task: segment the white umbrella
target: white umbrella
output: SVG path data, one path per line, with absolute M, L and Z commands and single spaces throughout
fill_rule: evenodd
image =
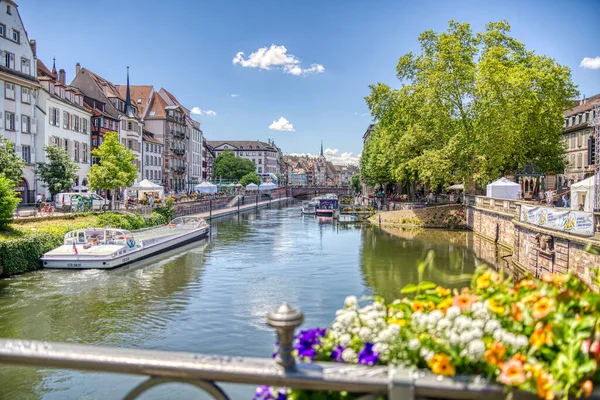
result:
M 217 186 L 209 182 L 202 182 L 202 183 L 195 186 L 194 190 L 200 193 L 216 193 L 217 191 Z
M 247 191 L 254 191 L 258 190 L 259 186 L 253 183 L 251 183 L 247 185 L 246 188 Z
M 455 184 L 449 187 L 448 186 L 448 190 L 464 190 L 464 185 L 462 184 Z
M 270 190 L 276 188 L 276 186 L 275 184 L 271 182 L 266 182 L 268 183 L 263 183 L 259 186 L 259 190 L 263 191 L 264 190 Z

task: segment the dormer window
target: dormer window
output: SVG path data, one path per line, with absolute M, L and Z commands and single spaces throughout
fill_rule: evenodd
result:
M 12 13 L 11 6 L 9 5 L 7 5 L 6 12 L 8 15 L 12 15 Z
M 140 98 L 137 99 L 137 104 L 141 104 L 142 103 L 142 99 Z
M 151 110 L 149 114 L 150 116 L 154 116 L 156 113 L 156 111 L 155 110 Z

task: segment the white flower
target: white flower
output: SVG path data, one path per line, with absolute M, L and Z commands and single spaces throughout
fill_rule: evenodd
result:
M 348 362 L 348 363 L 356 361 L 357 357 L 357 354 L 350 348 L 346 348 L 342 353 L 342 357 L 343 361 Z
M 488 321 L 487 321 L 485 325 L 484 332 L 488 334 L 492 334 L 499 329 L 501 329 L 501 325 L 499 321 L 497 320 L 492 319 Z
M 373 351 L 379 354 L 384 354 L 388 352 L 389 348 L 389 347 L 387 344 L 383 343 L 375 343 L 373 346 Z
M 516 335 L 513 335 L 515 334 L 509 332 L 505 332 L 503 335 L 503 340 L 507 346 L 508 345 L 514 347 L 516 339 Z
M 347 334 L 342 334 L 339 339 L 339 343 L 344 347 L 348 347 L 351 343 L 352 342 L 352 338 L 351 335 L 346 333 Z
M 474 339 L 470 331 L 465 331 L 461 333 L 459 337 L 459 342 L 461 345 L 465 345 Z
M 404 313 L 403 311 L 399 311 L 394 314 L 394 316 L 395 318 L 400 319 L 404 318 Z
M 467 347 L 467 355 L 472 359 L 476 361 L 481 359 L 485 353 L 486 349 L 485 345 L 483 341 L 479 339 L 475 339 L 470 342 Z
M 455 306 L 450 306 L 446 311 L 446 317 L 450 319 L 453 319 L 461 315 L 461 311 L 459 307 Z
M 441 310 L 436 310 L 438 309 L 431 311 L 429 314 L 429 318 L 432 320 L 437 322 L 439 320 L 444 316 Z
M 459 315 L 454 321 L 454 326 L 459 332 L 470 328 L 472 321 L 470 317 L 463 315 Z
M 357 306 L 358 302 L 358 300 L 356 296 L 349 296 L 347 297 L 346 298 L 344 304 L 346 308 L 354 308 Z
M 480 319 L 476 319 L 475 321 L 474 319 L 471 325 L 471 328 L 475 329 L 479 329 L 483 330 L 483 329 L 485 325 L 485 321 Z
M 389 324 L 386 329 L 390 331 L 391 332 L 393 336 L 397 336 L 400 332 L 401 328 L 399 325 L 395 324 Z
M 470 332 L 471 336 L 475 339 L 481 339 L 483 336 L 483 331 L 479 328 L 474 328 L 470 330 Z
M 503 341 L 505 331 L 501 328 L 496 330 L 493 333 L 493 338 L 498 341 Z
M 420 351 L 420 356 L 424 358 L 426 362 L 428 362 L 433 358 L 434 354 L 434 352 L 429 350 L 428 349 L 423 347 Z
M 514 343 L 514 347 L 517 349 L 523 348 L 527 347 L 529 343 L 528 338 L 524 335 L 518 335 L 515 340 Z
M 455 331 L 451 331 L 448 336 L 450 344 L 453 345 L 458 345 L 460 342 L 460 336 Z
M 441 333 L 447 330 L 452 327 L 452 321 L 446 317 L 442 318 L 437 321 L 437 331 Z
M 373 337 L 373 333 L 372 330 L 367 327 L 363 327 L 359 329 L 358 335 L 361 341 L 365 342 L 369 342 L 371 341 Z
M 409 349 L 414 351 L 419 350 L 421 344 L 419 340 L 420 339 L 415 338 L 411 338 L 408 343 L 408 347 Z
M 392 304 L 397 305 L 397 304 L 401 304 L 402 301 L 399 299 L 395 299 L 392 303 Z

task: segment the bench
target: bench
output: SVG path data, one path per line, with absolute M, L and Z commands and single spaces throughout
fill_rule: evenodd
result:
M 29 217 L 36 216 L 37 212 L 34 210 L 25 210 L 23 211 L 18 211 L 18 217 Z

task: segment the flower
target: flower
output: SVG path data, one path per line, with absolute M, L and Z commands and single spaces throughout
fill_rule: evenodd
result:
M 446 311 L 446 317 L 450 319 L 453 319 L 461 315 L 461 310 L 459 307 L 455 306 L 450 306 Z
M 387 320 L 388 324 L 392 324 L 397 325 L 402 327 L 406 325 L 406 320 L 402 319 L 395 318 L 391 318 Z
M 432 372 L 435 374 L 445 376 L 454 376 L 456 372 L 455 367 L 451 363 L 449 356 L 445 354 L 435 354 L 428 363 Z
M 518 385 L 525 382 L 526 378 L 524 370 L 522 361 L 513 358 L 507 362 L 502 366 L 500 375 L 498 377 L 499 381 L 507 385 Z
M 551 374 L 546 372 L 544 372 L 537 376 L 536 381 L 536 390 L 539 397 L 546 400 L 553 400 L 555 396 L 552 388 L 554 382 L 553 378 Z
M 565 283 L 570 279 L 570 275 L 560 274 L 555 274 L 545 273 L 542 278 L 543 281 L 554 284 L 555 286 L 559 286 L 560 284 Z
M 451 298 L 446 298 L 439 303 L 438 304 L 436 308 L 443 312 L 444 313 L 446 313 L 449 307 L 451 307 L 453 304 L 453 299 Z
M 494 341 L 491 345 L 489 349 L 485 353 L 485 359 L 488 364 L 501 366 L 503 364 L 504 356 L 506 352 L 506 347 L 502 343 L 498 341 Z
M 356 353 L 351 348 L 347 348 L 342 351 L 341 357 L 344 362 L 349 362 L 347 363 L 354 362 L 355 362 L 357 357 Z
M 343 352 L 345 349 L 342 345 L 338 344 L 338 346 L 333 350 L 332 351 L 330 355 L 330 358 L 337 362 L 343 362 L 342 356 Z
M 358 301 L 358 300 L 356 296 L 350 296 L 346 297 L 344 304 L 346 308 L 356 308 Z
M 409 340 L 408 344 L 408 348 L 413 351 L 418 351 L 421 345 L 420 340 L 417 338 L 413 338 Z
M 492 277 L 491 271 L 487 271 L 476 279 L 476 285 L 477 289 L 485 289 L 489 287 L 491 285 Z
M 540 319 L 545 317 L 553 310 L 554 306 L 554 300 L 547 297 L 543 297 L 537 301 L 533 306 L 532 315 L 535 319 Z
M 350 334 L 346 333 L 344 334 L 342 334 L 339 338 L 339 344 L 342 346 L 347 347 L 351 344 L 352 340 L 352 336 Z
M 484 332 L 488 334 L 492 334 L 497 330 L 501 329 L 501 324 L 498 320 L 492 319 L 488 321 L 487 321 L 484 328 Z
M 500 304 L 497 300 L 493 299 L 490 299 L 489 302 L 489 307 L 488 305 L 489 310 L 497 314 L 504 314 L 505 310 L 505 309 L 504 305 Z
M 442 286 L 437 286 L 435 289 L 435 293 L 439 295 L 441 297 L 445 297 L 450 295 L 451 294 L 451 290 L 446 288 L 440 287 Z
M 467 347 L 467 354 L 471 359 L 476 361 L 480 360 L 483 356 L 485 354 L 486 350 L 484 342 L 480 339 L 475 339 L 470 342 Z
M 463 294 L 458 295 L 453 298 L 453 305 L 459 307 L 461 311 L 463 311 L 468 310 L 476 299 L 476 297 L 468 293 L 461 293 Z
M 515 284 L 515 289 L 527 288 L 528 289 L 534 289 L 538 286 L 536 284 L 533 280 L 529 280 L 525 279 L 520 281 Z
M 582 386 L 583 393 L 585 397 L 589 397 L 591 394 L 593 389 L 593 385 L 592 381 L 588 379 L 588 380 L 585 381 Z
M 373 351 L 373 343 L 365 343 L 363 348 L 358 354 L 358 363 L 366 365 L 374 365 L 379 360 L 379 355 Z
M 321 338 L 325 336 L 327 331 L 326 329 L 314 328 L 316 329 L 305 330 L 301 331 L 296 338 L 298 342 L 295 348 L 299 357 L 303 359 L 311 360 L 315 357 L 316 353 L 315 346 L 321 342 Z
M 544 345 L 552 343 L 552 331 L 551 333 L 552 328 L 550 324 L 549 324 L 544 327 L 540 321 L 534 329 L 530 337 L 529 341 L 532 346 L 539 348 Z
M 518 304 L 514 303 L 511 306 L 511 315 L 515 321 L 519 322 L 523 321 L 523 314 Z
M 411 306 L 412 311 L 415 312 L 420 312 L 424 311 L 425 307 L 425 303 L 421 302 L 422 301 L 415 300 Z
M 281 388 L 277 390 L 274 387 L 264 386 L 259 386 L 256 390 L 253 400 L 283 400 L 287 399 L 287 394 L 285 389 Z

